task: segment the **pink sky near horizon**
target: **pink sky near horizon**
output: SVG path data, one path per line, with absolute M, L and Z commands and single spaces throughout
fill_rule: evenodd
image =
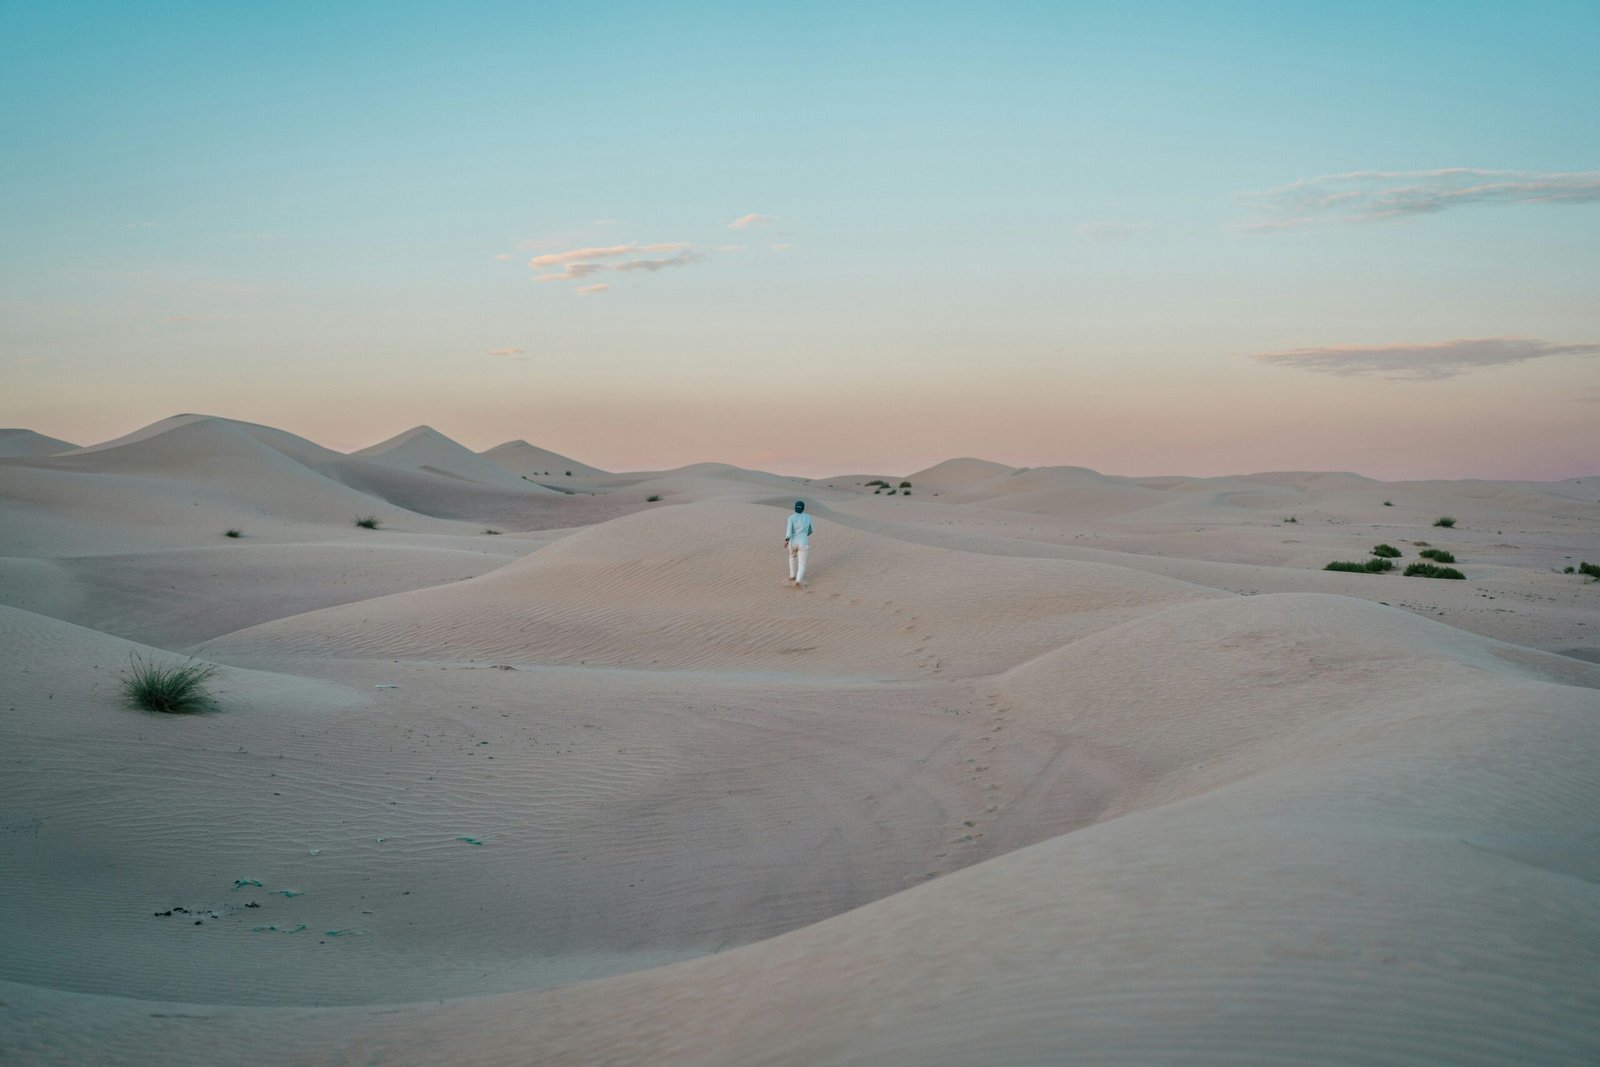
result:
M 1528 371 L 1513 367 L 1437 383 L 1357 380 L 1243 366 L 1231 375 L 1200 374 L 1150 393 L 1115 376 L 998 370 L 985 380 L 815 383 L 793 398 L 777 392 L 758 402 L 743 382 L 733 397 L 712 386 L 658 394 L 652 388 L 584 389 L 532 395 L 512 387 L 493 392 L 445 383 L 425 402 L 403 382 L 371 382 L 361 405 L 350 405 L 342 388 L 283 397 L 258 388 L 250 398 L 197 388 L 191 397 L 143 396 L 132 386 L 114 416 L 74 406 L 69 396 L 29 429 L 85 446 L 109 440 L 184 411 L 270 425 L 342 452 L 356 451 L 423 423 L 478 452 L 517 438 L 607 470 L 651 470 L 712 461 L 808 478 L 854 473 L 906 474 L 955 457 L 976 457 L 1015 466 L 1082 466 L 1109 474 L 1214 476 L 1276 470 L 1341 470 L 1386 480 L 1486 478 L 1549 481 L 1600 475 L 1600 403 L 1552 381 L 1543 388 L 1507 389 L 1496 377 L 1522 378 Z

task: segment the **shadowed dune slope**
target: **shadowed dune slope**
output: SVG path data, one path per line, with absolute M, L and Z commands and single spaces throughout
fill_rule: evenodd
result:
M 483 578 L 287 619 L 235 633 L 206 645 L 212 654 L 299 655 L 499 660 L 514 663 L 580 663 L 609 666 L 841 673 L 873 677 L 988 674 L 1071 638 L 1171 603 L 1218 595 L 1171 580 L 1092 564 L 970 556 L 819 522 L 807 590 L 795 590 L 784 583 L 783 510 L 749 504 L 709 502 L 647 511 L 579 531 Z
M 52 455 L 71 450 L 78 449 L 77 445 L 41 434 L 31 430 L 16 428 L 0 428 L 0 459 L 13 458 L 34 458 Z
M 177 649 L 248 626 L 325 607 L 462 580 L 489 572 L 528 548 L 520 538 L 478 538 L 480 549 L 423 538 L 364 537 L 296 544 L 258 543 L 255 533 L 236 541 L 211 534 L 212 546 L 137 553 L 104 553 L 52 560 L 0 557 L 0 602 L 162 648 Z

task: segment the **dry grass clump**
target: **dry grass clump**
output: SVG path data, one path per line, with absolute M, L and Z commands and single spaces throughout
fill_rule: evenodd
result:
M 1337 561 L 1331 562 L 1325 566 L 1324 570 L 1362 573 L 1382 573 L 1393 569 L 1393 562 L 1388 558 L 1375 557 L 1364 562 L 1348 561 Z
M 215 709 L 215 702 L 204 685 L 217 671 L 216 666 L 191 663 L 180 666 L 160 666 L 133 656 L 129 676 L 122 680 L 123 695 L 130 705 L 147 711 L 174 714 L 203 712 Z
M 1454 568 L 1434 565 L 1435 564 L 1418 562 L 1408 565 L 1404 571 L 1403 576 L 1417 576 L 1429 578 L 1463 580 L 1465 576 L 1462 572 Z

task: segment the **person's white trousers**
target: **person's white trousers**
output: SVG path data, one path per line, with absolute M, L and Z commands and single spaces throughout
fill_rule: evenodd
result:
M 789 572 L 790 578 L 798 582 L 804 581 L 809 545 L 790 542 L 788 546 Z

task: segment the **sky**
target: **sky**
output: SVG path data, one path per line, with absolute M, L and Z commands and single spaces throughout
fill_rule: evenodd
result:
M 185 411 L 264 423 L 348 452 L 424 423 L 479 451 L 518 438 L 604 468 L 635 471 L 713 460 L 789 474 L 909 473 L 955 455 L 1137 475 L 1344 469 L 1382 478 L 1562 478 L 1600 474 L 1600 63 L 1600 4 L 1578 2 L 1102 3 L 459 3 L 0 3 L 0 423 L 90 445 Z

